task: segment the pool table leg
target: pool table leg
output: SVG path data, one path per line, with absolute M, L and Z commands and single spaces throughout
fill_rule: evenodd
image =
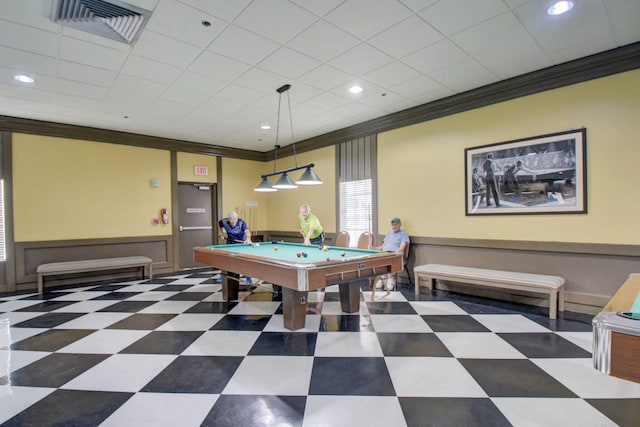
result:
M 238 299 L 239 291 L 239 274 L 229 272 L 221 271 L 222 283 L 223 298 L 225 301 L 236 300 Z
M 307 292 L 294 290 L 286 287 L 282 287 L 283 317 L 284 327 L 290 330 L 296 330 L 304 328 L 305 324 L 307 307 Z
M 354 281 L 347 283 L 340 283 L 339 288 L 341 308 L 342 312 L 351 313 L 359 312 L 360 304 L 360 285 L 359 281 Z

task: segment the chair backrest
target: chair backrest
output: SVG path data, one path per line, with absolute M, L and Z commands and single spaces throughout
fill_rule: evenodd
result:
M 406 263 L 409 257 L 410 247 L 410 243 L 405 246 L 403 257 L 406 265 Z
M 350 236 L 348 232 L 344 231 L 340 231 L 336 237 L 335 246 L 342 247 L 349 247 L 350 240 Z
M 364 232 L 359 236 L 358 240 L 357 247 L 361 249 L 369 249 L 370 246 L 373 245 L 373 234 L 368 232 Z

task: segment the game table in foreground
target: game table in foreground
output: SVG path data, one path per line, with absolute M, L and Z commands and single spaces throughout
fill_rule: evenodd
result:
M 228 273 L 235 273 L 260 279 L 282 287 L 282 292 L 284 325 L 287 329 L 296 330 L 304 327 L 307 308 L 307 293 L 334 284 L 339 284 L 341 308 L 343 312 L 354 313 L 359 311 L 360 303 L 360 285 L 362 281 L 378 275 L 399 272 L 404 268 L 402 254 L 360 249 L 328 246 L 326 251 L 317 246 L 283 242 L 268 242 L 257 245 L 246 244 L 216 245 L 194 249 L 194 261 L 221 269 L 223 297 L 226 300 L 238 300 L 239 280 Z

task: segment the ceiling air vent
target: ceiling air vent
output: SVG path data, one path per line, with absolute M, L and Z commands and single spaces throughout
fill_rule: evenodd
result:
M 117 0 L 106 1 L 102 0 L 58 0 L 53 9 L 53 21 L 62 25 L 122 42 L 131 44 L 137 39 L 150 15 L 150 11 L 139 8 Z

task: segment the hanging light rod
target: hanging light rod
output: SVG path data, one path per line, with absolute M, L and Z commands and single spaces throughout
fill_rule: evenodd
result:
M 323 184 L 323 181 L 310 169 L 314 166 L 313 162 L 302 166 L 297 166 L 297 160 L 295 163 L 296 166 L 288 169 L 277 170 L 278 151 L 280 147 L 278 144 L 279 139 L 281 102 L 282 94 L 286 92 L 291 88 L 291 84 L 286 84 L 276 89 L 276 91 L 279 95 L 278 100 L 278 110 L 276 128 L 276 139 L 274 159 L 274 172 L 261 175 L 262 180 L 258 186 L 254 188 L 254 191 L 261 192 L 273 192 L 279 189 L 292 189 L 297 188 L 297 185 L 316 185 Z M 291 125 L 291 137 L 294 161 L 296 160 L 295 141 L 293 134 L 291 115 L 291 104 L 287 93 L 287 99 L 289 114 L 289 121 Z M 287 173 L 304 169 L 305 170 L 297 181 L 293 182 Z M 275 175 L 281 175 L 279 179 L 272 185 L 268 178 Z

